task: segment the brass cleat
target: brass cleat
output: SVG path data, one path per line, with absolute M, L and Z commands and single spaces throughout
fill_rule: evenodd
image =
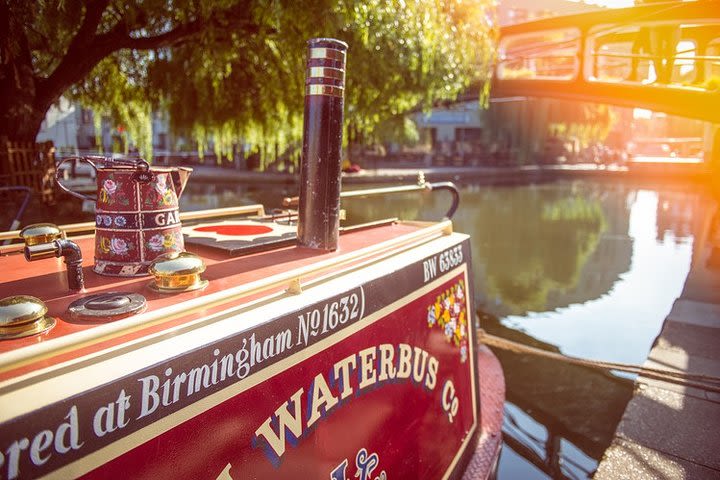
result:
M 208 281 L 201 278 L 201 273 L 205 271 L 206 267 L 203 261 L 199 256 L 189 252 L 175 252 L 161 255 L 155 259 L 148 269 L 149 273 L 156 278 L 148 287 L 159 293 L 179 293 L 183 292 L 203 289 L 208 285 Z
M 17 295 L 0 299 L 0 339 L 14 339 L 43 333 L 48 331 L 55 326 L 56 320 L 52 317 L 44 316 L 47 312 L 47 308 L 43 301 L 33 296 L 21 295 Z

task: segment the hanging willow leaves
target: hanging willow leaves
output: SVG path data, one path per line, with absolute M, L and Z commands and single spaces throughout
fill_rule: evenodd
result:
M 218 158 L 230 158 L 236 144 L 250 144 L 262 152 L 280 152 L 299 147 L 302 125 L 305 48 L 309 37 L 336 37 L 349 43 L 346 89 L 346 125 L 367 138 L 378 138 L 379 126 L 410 110 L 430 107 L 435 101 L 455 98 L 470 82 L 487 81 L 494 55 L 495 33 L 491 0 L 412 0 L 404 1 L 356 0 L 289 0 L 263 1 L 241 0 L 178 2 L 151 0 L 136 2 L 101 0 L 88 3 L 78 0 L 50 0 L 6 6 L 13 25 L 26 36 L 32 56 L 33 77 L 42 100 L 32 104 L 45 109 L 64 92 L 125 127 L 142 154 L 151 154 L 151 111 L 167 112 L 174 133 L 196 139 L 200 153 L 212 143 Z

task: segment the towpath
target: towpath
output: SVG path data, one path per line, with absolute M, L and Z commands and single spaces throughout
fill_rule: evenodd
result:
M 427 181 L 440 181 L 447 180 L 478 183 L 491 182 L 527 182 L 551 180 L 561 178 L 632 178 L 669 179 L 685 181 L 701 181 L 709 175 L 707 169 L 701 164 L 692 165 L 674 164 L 656 164 L 648 163 L 627 166 L 585 164 L 567 165 L 533 165 L 502 167 L 463 167 L 412 165 L 380 165 L 375 168 L 368 168 L 356 173 L 343 173 L 343 184 L 347 185 L 372 183 L 413 182 L 417 180 L 418 172 L 422 171 Z M 220 182 L 231 182 L 294 183 L 298 181 L 298 174 L 259 172 L 221 168 L 210 166 L 194 166 L 193 181 Z
M 634 394 L 615 433 L 615 437 L 599 466 L 595 476 L 595 480 L 618 479 L 644 480 L 649 479 L 720 479 L 720 393 L 646 378 L 640 376 L 636 381 Z M 720 377 L 720 210 L 715 210 L 702 227 L 702 234 L 695 238 L 691 268 L 681 295 L 675 302 L 643 366 L 693 374 Z

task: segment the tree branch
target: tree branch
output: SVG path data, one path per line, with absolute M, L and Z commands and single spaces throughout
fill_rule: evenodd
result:
M 137 50 L 148 50 L 169 47 L 189 38 L 199 33 L 206 26 L 206 22 L 201 20 L 195 20 L 179 26 L 167 32 L 153 36 L 141 37 L 136 37 L 126 36 L 120 44 L 120 48 L 125 48 Z
M 104 11 L 107 7 L 109 0 L 90 0 L 87 6 L 83 22 L 74 37 L 69 46 L 68 50 L 72 49 L 75 44 L 81 45 L 87 43 L 92 40 L 96 32 Z
M 211 20 L 195 20 L 178 26 L 170 31 L 157 35 L 145 37 L 132 37 L 128 36 L 123 39 L 121 43 L 120 49 L 124 48 L 136 50 L 147 50 L 163 48 L 175 45 L 191 39 L 195 35 L 207 28 L 218 22 Z M 257 34 L 260 30 L 260 26 L 252 22 L 245 21 L 241 22 L 234 22 L 232 26 L 235 32 L 241 31 L 247 34 Z M 227 26 L 218 26 L 221 28 L 227 28 Z
M 95 0 L 87 8 L 85 18 L 82 25 L 73 39 L 65 55 L 57 67 L 47 79 L 39 81 L 38 95 L 36 99 L 36 106 L 48 105 L 54 101 L 66 90 L 89 74 L 96 65 L 104 58 L 116 51 L 124 49 L 145 50 L 157 49 L 172 46 L 191 39 L 206 28 L 214 27 L 226 29 L 230 27 L 251 34 L 256 34 L 261 30 L 258 25 L 246 20 L 228 22 L 228 18 L 233 19 L 238 17 L 237 12 L 229 11 L 219 12 L 207 19 L 196 19 L 180 25 L 164 33 L 142 37 L 134 37 L 130 35 L 131 29 L 125 21 L 120 21 L 108 32 L 97 35 L 95 31 L 109 0 Z
M 50 76 L 45 79 L 41 78 L 36 78 L 37 90 L 35 101 L 36 108 L 47 108 L 53 102 L 68 88 L 74 83 L 89 73 L 96 64 L 110 52 L 105 53 L 101 50 L 99 51 L 93 47 L 96 31 L 109 0 L 90 0 L 86 7 L 83 22 L 68 45 L 67 52 Z

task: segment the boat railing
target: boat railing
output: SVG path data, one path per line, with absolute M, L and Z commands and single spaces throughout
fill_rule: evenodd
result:
M 447 219 L 451 219 L 456 212 L 459 205 L 460 195 L 458 188 L 453 182 L 436 182 L 432 183 L 424 181 L 424 177 L 421 175 L 417 184 L 354 190 L 340 192 L 340 198 L 351 198 L 375 196 L 413 192 L 444 190 L 450 191 L 452 198 L 452 202 L 450 207 L 443 218 Z M 287 197 L 283 199 L 283 206 L 287 208 L 297 207 L 299 201 L 299 197 Z

